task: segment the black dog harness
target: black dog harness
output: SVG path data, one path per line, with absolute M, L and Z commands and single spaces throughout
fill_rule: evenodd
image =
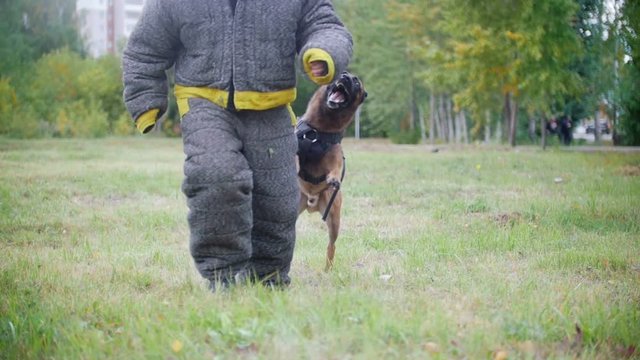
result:
M 337 133 L 322 132 L 308 125 L 305 120 L 301 120 L 296 127 L 296 135 L 298 139 L 298 155 L 300 162 L 300 170 L 298 174 L 302 179 L 312 184 L 317 185 L 325 181 L 327 174 L 319 176 L 313 176 L 306 170 L 307 164 L 317 162 L 330 151 L 333 146 L 340 143 L 343 137 L 343 132 Z
M 298 139 L 298 153 L 300 168 L 298 176 L 305 181 L 317 185 L 327 180 L 327 173 L 320 176 L 313 176 L 306 168 L 309 163 L 318 161 L 329 152 L 332 147 L 340 143 L 343 137 L 343 132 L 337 133 L 322 132 L 312 127 L 304 120 L 299 120 L 295 133 Z M 334 187 L 334 191 L 328 203 L 322 218 L 325 222 L 339 189 Z M 343 165 L 340 182 L 342 182 L 344 178 L 346 170 L 346 160 L 343 155 Z

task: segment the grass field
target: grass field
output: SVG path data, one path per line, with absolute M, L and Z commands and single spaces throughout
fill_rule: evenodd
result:
M 333 272 L 323 272 L 327 232 L 318 214 L 304 214 L 298 222 L 298 240 L 292 268 L 292 286 L 286 291 L 270 291 L 259 286 L 245 286 L 212 295 L 196 272 L 189 255 L 185 200 L 180 190 L 183 154 L 180 139 L 136 139 L 11 141 L 0 139 L 0 358 L 137 359 L 261 358 L 272 359 L 439 359 L 640 358 L 640 154 L 564 152 L 558 149 L 445 148 L 436 153 L 419 146 L 393 146 L 378 142 L 345 142 L 348 170 L 344 185 L 343 224 Z

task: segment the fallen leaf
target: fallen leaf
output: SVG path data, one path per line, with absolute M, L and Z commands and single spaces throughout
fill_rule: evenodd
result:
M 624 359 L 632 358 L 636 352 L 636 347 L 632 345 L 631 345 L 627 347 L 621 346 L 616 347 L 616 351 L 621 358 L 626 358 Z
M 530 340 L 528 340 L 518 344 L 518 346 L 519 350 L 525 353 L 532 354 L 533 354 L 536 352 L 536 348 L 534 343 Z
M 171 345 L 172 350 L 174 353 L 178 353 L 182 350 L 183 346 L 183 343 L 179 340 L 174 340 Z
M 438 344 L 434 342 L 428 342 L 423 345 L 423 346 L 425 350 L 432 354 L 435 354 L 440 352 L 440 348 Z
M 493 359 L 496 360 L 504 360 L 508 359 L 508 352 L 504 350 L 499 350 L 495 352 Z

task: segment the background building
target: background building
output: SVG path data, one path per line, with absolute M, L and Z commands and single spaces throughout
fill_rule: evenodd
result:
M 141 15 L 145 0 L 77 0 L 76 7 L 79 21 L 80 31 L 88 48 L 88 53 L 94 57 L 99 57 L 106 54 L 116 54 L 120 52 L 127 38 L 129 37 Z

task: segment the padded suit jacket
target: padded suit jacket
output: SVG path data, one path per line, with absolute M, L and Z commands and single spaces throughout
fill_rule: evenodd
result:
M 298 53 L 303 68 L 317 84 L 330 83 L 335 75 L 346 69 L 352 53 L 352 38 L 336 15 L 330 0 L 238 0 L 234 10 L 228 0 L 148 0 L 141 17 L 128 42 L 123 55 L 124 101 L 134 120 L 154 109 L 158 117 L 167 110 L 168 84 L 166 70 L 175 65 L 176 95 L 181 115 L 188 110 L 188 97 L 204 97 L 225 108 L 263 110 L 287 104 L 295 100 L 295 60 Z M 327 63 L 330 72 L 325 76 L 315 78 L 309 74 L 309 62 L 321 59 Z M 231 97 L 233 104 L 228 104 Z

